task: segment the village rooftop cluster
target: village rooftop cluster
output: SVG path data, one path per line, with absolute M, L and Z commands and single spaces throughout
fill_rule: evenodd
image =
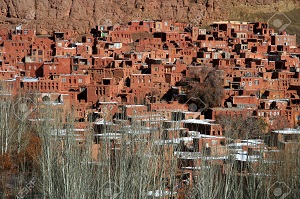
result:
M 186 181 L 192 182 L 192 171 L 197 170 L 202 161 L 210 161 L 222 166 L 228 157 L 228 152 L 239 164 L 254 163 L 259 159 L 283 151 L 296 144 L 300 133 L 297 129 L 300 119 L 300 96 L 299 66 L 300 48 L 296 43 L 296 35 L 290 35 L 285 32 L 277 33 L 264 22 L 254 22 L 224 21 L 214 22 L 208 30 L 169 20 L 132 21 L 127 24 L 114 26 L 100 25 L 91 30 L 91 34 L 79 35 L 71 30 L 62 30 L 49 35 L 36 35 L 35 30 L 18 27 L 14 29 L 0 28 L 0 77 L 1 81 L 0 94 L 1 98 L 20 93 L 33 93 L 39 98 L 39 102 L 74 110 L 77 135 L 83 135 L 84 130 L 91 121 L 95 130 L 95 146 L 105 139 L 112 139 L 116 148 L 120 135 L 136 133 L 131 127 L 140 124 L 139 134 L 146 139 L 150 136 L 156 139 L 159 146 L 172 147 L 181 163 L 179 168 Z M 188 94 L 188 88 L 183 82 L 197 71 L 201 71 L 204 67 L 217 69 L 219 75 L 215 77 L 223 81 L 223 97 L 218 106 L 211 107 L 206 104 L 198 108 L 197 96 L 191 99 Z M 262 139 L 234 140 L 224 136 L 222 126 L 215 120 L 219 115 L 261 118 L 267 125 L 270 136 L 269 143 Z M 27 117 L 32 123 L 39 120 L 31 115 Z M 245 174 L 249 173 L 249 167 L 243 167 Z M 289 128 L 281 129 L 282 122 Z M 174 150 L 180 144 L 180 151 Z M 97 160 L 97 150 L 93 154 Z M 65 136 L 62 129 L 60 136 Z M 80 138 L 79 143 L 85 139 Z

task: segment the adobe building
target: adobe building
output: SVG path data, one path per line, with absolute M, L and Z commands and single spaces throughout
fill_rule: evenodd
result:
M 145 140 L 155 139 L 157 146 L 163 148 L 166 156 L 171 156 L 174 150 L 183 156 L 178 159 L 179 177 L 185 176 L 185 180 L 196 176 L 204 162 L 210 162 L 224 172 L 224 165 L 228 157 L 223 155 L 229 151 L 237 164 L 244 166 L 249 163 L 255 165 L 259 155 L 257 151 L 264 143 L 252 141 L 251 143 L 237 142 L 233 146 L 224 144 L 226 139 L 222 135 L 222 126 L 215 121 L 219 115 L 262 118 L 268 125 L 271 137 L 269 145 L 281 150 L 289 149 L 296 145 L 297 135 L 295 128 L 300 124 L 300 94 L 299 67 L 300 49 L 296 41 L 296 35 L 291 35 L 285 32 L 277 33 L 265 22 L 215 21 L 207 30 L 171 20 L 142 20 L 120 25 L 99 25 L 91 34 L 79 35 L 72 30 L 58 30 L 49 35 L 36 35 L 35 31 L 18 27 L 14 30 L 0 29 L 0 99 L 7 99 L 20 93 L 37 93 L 40 103 L 53 105 L 64 110 L 64 114 L 70 109 L 74 110 L 75 126 L 79 128 L 86 128 L 90 121 L 94 122 L 95 142 L 93 149 L 93 157 L 95 161 L 103 146 L 107 144 L 109 151 L 114 148 L 118 149 L 121 137 L 128 139 L 133 135 Z M 221 104 L 215 107 L 207 107 L 203 110 L 193 107 L 189 101 L 190 90 L 189 83 L 196 79 L 200 83 L 205 82 L 205 77 L 195 77 L 204 72 L 203 68 L 214 69 L 220 74 L 214 78 L 221 78 L 221 85 L 224 89 Z M 140 134 L 132 131 L 133 126 L 140 126 Z M 218 157 L 204 160 L 203 155 Z M 250 171 L 242 167 L 246 174 Z M 85 138 L 80 136 L 79 143 Z M 151 4 L 154 8 L 160 5 Z

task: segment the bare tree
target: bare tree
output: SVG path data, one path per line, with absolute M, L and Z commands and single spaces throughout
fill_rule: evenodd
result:
M 250 116 L 246 116 L 232 115 L 234 116 L 220 114 L 216 117 L 216 121 L 221 124 L 223 128 L 224 136 L 234 139 L 247 139 L 263 137 L 263 136 L 266 132 L 267 128 L 267 124 L 263 119 L 256 117 Z
M 217 70 L 213 68 L 201 67 L 198 72 L 198 70 L 193 70 L 189 79 L 188 77 L 188 83 L 189 81 L 188 88 L 189 88 L 188 95 L 190 97 L 199 97 L 206 104 L 211 107 L 220 106 L 221 103 L 223 98 L 223 85 L 222 80 Z
M 188 168 L 181 168 L 183 148 L 177 139 L 167 140 L 167 136 L 164 137 L 163 120 L 156 120 L 153 115 L 145 115 L 136 113 L 132 116 L 130 126 L 122 124 L 116 130 L 111 118 L 103 121 L 100 129 L 94 128 L 92 122 L 84 131 L 75 128 L 74 110 L 68 110 L 63 106 L 55 106 L 51 104 L 37 104 L 35 116 L 26 121 L 23 127 L 22 140 L 28 137 L 27 141 L 20 146 L 18 154 L 18 137 L 15 133 L 9 140 L 7 149 L 5 153 L 5 141 L 3 147 L 4 154 L 13 154 L 5 157 L 7 164 L 1 163 L 2 168 L 10 169 L 19 156 L 18 178 L 21 182 L 16 187 L 24 187 L 33 174 L 38 177 L 31 198 L 111 198 L 117 196 L 121 198 L 153 198 L 157 195 L 167 197 L 178 196 L 193 198 L 267 198 L 272 185 L 277 181 L 283 181 L 295 192 L 300 183 L 299 178 L 300 170 L 297 166 L 300 160 L 299 145 L 294 143 L 281 152 L 275 151 L 263 144 L 257 145 L 258 149 L 255 156 L 248 154 L 245 159 L 235 152 L 246 149 L 241 148 L 232 153 L 226 143 L 219 148 L 222 153 L 211 154 L 204 150 L 197 153 L 188 151 L 193 158 L 188 157 L 188 161 L 195 160 L 195 164 Z M 223 124 L 226 133 L 239 132 L 236 138 L 248 138 L 261 133 L 266 126 L 263 122 L 252 117 L 246 118 L 233 117 L 226 120 L 227 115 L 218 120 Z M 1 114 L 0 122 L 12 122 L 8 119 L 11 111 L 7 109 L 7 114 Z M 11 129 L 18 128 L 19 123 L 13 122 L 7 124 L 7 135 Z M 183 180 L 182 176 L 190 168 L 192 180 Z M 3 198 L 7 197 L 3 182 L 1 189 Z M 1 170 L 2 179 L 10 179 L 11 177 L 7 175 Z M 155 122 L 156 127 L 147 128 L 144 123 L 151 124 Z M 290 195 L 291 198 L 297 198 L 299 192 Z M 180 125 L 174 125 L 173 130 L 180 130 Z M 1 130 L 1 136 L 5 137 L 5 131 Z M 118 120 L 126 120 L 122 115 Z M 272 152 L 276 155 L 268 155 Z M 25 157 L 26 161 L 21 160 Z

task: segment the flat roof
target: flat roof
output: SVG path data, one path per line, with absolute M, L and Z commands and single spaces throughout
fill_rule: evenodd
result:
M 125 107 L 147 107 L 144 105 L 125 105 Z
M 97 102 L 100 104 L 115 104 L 119 103 L 114 101 L 111 101 L 107 102 Z
M 37 78 L 23 78 L 22 81 L 25 82 L 37 82 L 40 80 Z
M 147 196 L 157 197 L 168 196 L 173 195 L 177 195 L 177 192 L 165 190 L 156 190 L 154 191 L 148 191 Z
M 189 136 L 193 138 L 227 138 L 223 136 L 218 136 L 210 135 L 202 134 L 201 132 L 195 131 L 188 131 Z
M 234 156 L 236 160 L 246 162 L 257 162 L 260 157 L 259 155 L 255 155 L 241 154 L 232 154 L 232 156 Z
M 186 120 L 183 120 L 184 123 L 190 123 L 203 124 L 212 125 L 216 125 L 209 122 L 213 122 L 216 120 L 210 120 L 206 119 L 202 120 L 196 119 L 190 119 Z
M 287 128 L 282 130 L 277 130 L 273 131 L 274 133 L 283 134 L 300 134 L 300 130 L 291 128 Z
M 201 154 L 203 153 L 197 152 L 181 152 L 175 151 L 174 154 L 175 155 L 179 156 L 179 158 L 186 159 L 197 159 L 214 160 L 221 160 L 228 159 L 228 156 L 227 155 L 223 156 L 208 156 Z

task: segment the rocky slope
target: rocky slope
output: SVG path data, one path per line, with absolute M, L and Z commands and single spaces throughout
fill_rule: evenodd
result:
M 35 27 L 38 33 L 45 33 L 52 30 L 60 30 L 70 28 L 80 33 L 86 33 L 99 22 L 108 21 L 112 21 L 112 23 L 121 23 L 136 19 L 175 19 L 179 21 L 190 22 L 204 25 L 216 20 L 236 19 L 248 14 L 257 15 L 259 20 L 259 13 L 289 11 L 300 7 L 300 1 L 298 0 L 203 0 L 110 0 L 0 0 L 0 20 L 7 26 L 14 26 L 20 24 L 26 26 Z

